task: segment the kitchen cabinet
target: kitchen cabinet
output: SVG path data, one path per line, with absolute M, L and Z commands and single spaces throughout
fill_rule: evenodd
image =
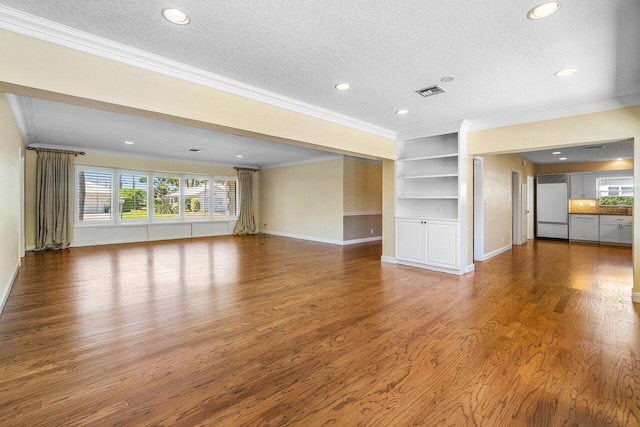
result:
M 570 215 L 569 240 L 592 241 L 596 242 L 600 240 L 599 233 L 599 215 L 572 214 Z
M 632 216 L 606 215 L 600 215 L 599 228 L 600 242 L 607 243 L 628 244 L 632 243 Z
M 456 270 L 460 269 L 458 248 L 459 230 L 458 221 L 401 218 L 396 220 L 396 260 L 411 263 L 408 265 L 435 269 Z
M 597 191 L 597 176 L 594 174 L 578 174 L 572 173 L 570 176 L 570 199 L 594 199 L 598 198 Z

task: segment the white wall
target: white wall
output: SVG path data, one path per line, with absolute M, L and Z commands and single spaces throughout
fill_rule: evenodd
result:
M 24 147 L 19 130 L 4 94 L 0 94 L 0 180 L 3 190 L 3 200 L 0 204 L 0 250 L 0 312 L 4 306 L 19 267 L 21 247 L 19 249 L 21 226 L 20 216 L 21 208 L 21 199 L 20 154 Z

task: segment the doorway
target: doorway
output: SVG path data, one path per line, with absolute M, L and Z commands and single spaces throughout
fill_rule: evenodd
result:
M 512 170 L 512 245 L 523 245 L 522 220 L 523 213 L 522 204 L 522 197 L 521 172 L 517 170 Z
M 527 239 L 530 240 L 534 239 L 534 177 L 531 175 L 527 175 L 527 201 L 526 205 L 527 215 Z

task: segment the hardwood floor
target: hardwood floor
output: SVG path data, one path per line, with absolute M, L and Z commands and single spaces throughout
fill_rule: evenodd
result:
M 405 426 L 409 425 L 558 426 L 640 425 L 640 307 L 631 303 L 632 260 L 627 248 L 534 241 L 476 266 L 476 272 L 459 277 L 380 262 L 379 243 L 343 247 L 261 235 L 122 245 L 28 254 L 0 320 L 0 426 L 106 425 L 321 426 Z

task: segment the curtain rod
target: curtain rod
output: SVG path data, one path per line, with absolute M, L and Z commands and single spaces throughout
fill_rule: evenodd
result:
M 258 169 L 248 168 L 238 167 L 234 167 L 234 169 L 239 171 L 242 170 L 246 170 L 254 172 L 258 171 Z
M 54 152 L 68 154 L 73 154 L 74 156 L 81 155 L 85 155 L 85 152 L 78 151 L 66 150 L 52 149 L 46 148 L 32 147 L 30 146 L 26 148 L 29 150 L 33 150 L 37 152 Z

